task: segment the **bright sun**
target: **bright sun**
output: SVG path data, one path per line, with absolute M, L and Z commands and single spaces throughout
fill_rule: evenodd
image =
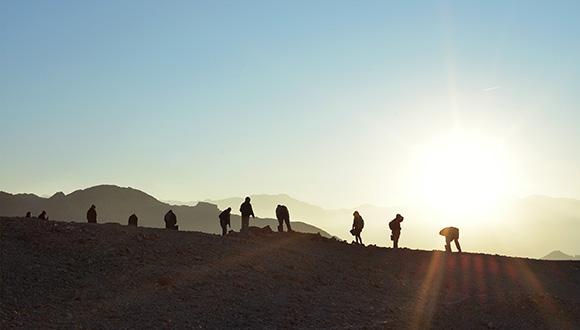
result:
M 509 193 L 511 179 L 509 162 L 510 158 L 501 142 L 493 139 L 457 132 L 432 140 L 419 154 L 416 165 L 416 188 L 426 202 L 430 205 L 447 212 L 459 214 L 468 212 L 489 210 L 495 206 L 501 197 Z

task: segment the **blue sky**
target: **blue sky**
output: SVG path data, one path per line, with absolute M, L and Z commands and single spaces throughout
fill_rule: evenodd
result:
M 542 194 L 580 198 L 580 38 L 580 1 L 247 1 L 93 1 L 13 1 L 0 3 L 0 113 L 2 120 L 0 155 L 0 190 L 49 194 L 61 190 L 66 192 L 104 182 L 140 188 L 164 199 L 187 200 L 282 192 L 326 206 L 350 206 L 367 202 L 385 205 L 413 201 L 413 158 L 432 140 L 456 128 L 501 142 L 502 149 L 513 158 L 510 169 L 519 176 L 506 191 L 517 195 Z

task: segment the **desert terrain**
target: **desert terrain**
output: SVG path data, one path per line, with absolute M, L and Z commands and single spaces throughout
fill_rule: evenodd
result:
M 154 228 L 137 228 L 116 224 L 88 224 L 20 218 L 0 218 L 0 328 L 107 328 L 112 329 L 135 328 L 370 328 L 422 329 L 427 328 L 500 329 L 580 329 L 580 261 L 548 261 L 472 253 L 448 254 L 443 252 L 358 246 L 313 234 L 287 233 L 267 233 L 244 236 L 234 233 L 225 237 L 197 232 L 171 231 Z

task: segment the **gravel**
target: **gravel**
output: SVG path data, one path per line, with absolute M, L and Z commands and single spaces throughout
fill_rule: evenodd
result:
M 138 328 L 244 328 L 258 329 L 289 328 L 411 328 L 528 329 L 535 328 L 580 329 L 580 261 L 556 262 L 468 253 L 448 254 L 442 252 L 357 246 L 311 234 L 261 232 L 248 236 L 233 233 L 225 237 L 205 233 L 129 227 L 116 224 L 85 224 L 17 218 L 0 218 L 0 328 L 64 328 L 115 329 Z

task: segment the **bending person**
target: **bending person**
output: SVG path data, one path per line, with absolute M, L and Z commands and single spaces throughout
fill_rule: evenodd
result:
M 48 220 L 48 218 L 47 214 L 45 210 L 43 210 L 38 216 L 37 218 L 41 220 Z
M 458 251 L 458 252 L 462 252 L 460 244 L 458 240 L 459 238 L 459 229 L 455 227 L 446 227 L 439 232 L 440 235 L 445 236 L 446 243 L 445 248 L 447 252 L 452 252 L 450 244 L 453 240 L 455 243 L 455 245 Z
M 230 215 L 231 217 L 231 207 L 229 207 L 223 211 L 219 214 L 220 225 L 222 229 L 222 236 L 225 236 L 227 233 L 227 228 L 229 225 L 231 229 Z
M 287 229 L 288 232 L 292 232 L 291 226 L 290 223 L 290 218 L 288 208 L 284 205 L 278 205 L 275 211 L 278 222 L 279 223 L 278 228 L 278 232 L 284 232 L 283 225 L 285 222 Z

